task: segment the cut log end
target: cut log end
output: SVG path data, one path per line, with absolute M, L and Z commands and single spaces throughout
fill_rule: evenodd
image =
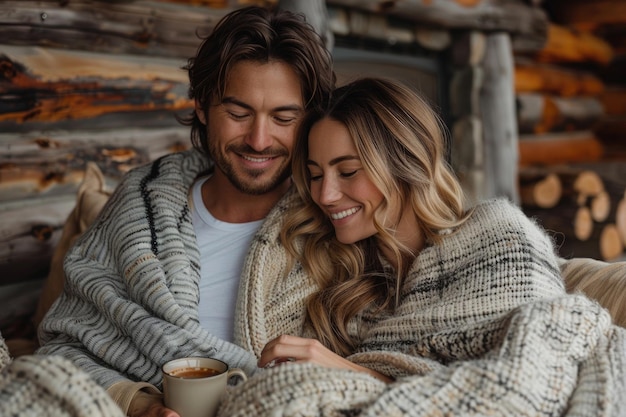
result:
M 591 199 L 591 214 L 594 221 L 598 222 L 602 222 L 606 221 L 609 216 L 611 209 L 611 198 L 608 192 L 602 191 Z
M 573 184 L 573 189 L 577 192 L 581 194 L 590 195 L 594 196 L 598 194 L 604 190 L 604 183 L 601 177 L 595 172 L 588 170 L 580 172 L 577 176 Z
M 592 233 L 593 229 L 593 220 L 590 209 L 586 207 L 580 207 L 577 211 L 574 220 L 574 233 L 577 239 L 581 241 L 585 241 L 589 239 Z
M 553 208 L 559 201 L 562 194 L 562 188 L 560 178 L 555 174 L 549 174 L 542 179 L 534 183 L 524 184 L 520 186 L 520 195 L 523 205 L 544 208 Z
M 624 250 L 624 244 L 617 228 L 613 223 L 605 226 L 600 236 L 599 246 L 600 248 L 600 254 L 603 260 L 608 261 L 615 260 L 621 256 Z
M 622 198 L 617 206 L 615 219 L 615 223 L 623 244 L 626 246 L 626 197 Z

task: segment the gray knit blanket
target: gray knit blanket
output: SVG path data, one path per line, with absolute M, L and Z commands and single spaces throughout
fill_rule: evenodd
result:
M 61 357 L 28 355 L 11 360 L 5 343 L 0 334 L 0 416 L 9 417 L 40 417 L 44 416 L 101 417 L 122 417 L 123 413 L 108 395 L 102 387 L 97 384 L 83 371 L 77 368 L 69 361 Z
M 552 242 L 545 233 L 516 207 L 504 200 L 494 200 L 478 205 L 471 218 L 457 233 L 446 235 L 442 243 L 425 248 L 415 260 L 402 292 L 400 305 L 393 314 L 362 314 L 351 323 L 352 335 L 359 343 L 358 350 L 348 359 L 396 378 L 395 383 L 387 384 L 362 373 L 304 364 L 287 363 L 256 374 L 245 384 L 229 390 L 219 416 L 486 416 L 626 416 L 626 329 L 612 325 L 610 315 L 597 304 L 582 296 L 565 294 Z M 284 333 L 308 336 L 304 327 L 304 299 L 316 288 L 298 264 L 285 280 L 280 272 L 287 263 L 278 239 L 282 213 L 290 203 L 287 199 L 282 201 L 260 230 L 251 249 L 252 262 L 247 263 L 240 292 L 240 316 L 245 318 L 237 329 L 238 339 L 258 356 L 267 340 Z
M 66 278 L 64 292 L 52 306 L 39 328 L 40 348 L 37 353 L 62 355 L 86 371 L 105 388 L 124 380 L 148 382 L 160 388 L 162 379 L 160 366 L 168 360 L 185 356 L 203 356 L 214 357 L 252 373 L 256 370 L 256 358 L 249 352 L 236 345 L 222 340 L 204 330 L 198 320 L 199 255 L 188 202 L 188 192 L 195 178 L 210 167 L 206 158 L 193 149 L 185 152 L 168 155 L 150 164 L 133 170 L 127 174 L 105 205 L 102 214 L 69 251 L 64 263 Z

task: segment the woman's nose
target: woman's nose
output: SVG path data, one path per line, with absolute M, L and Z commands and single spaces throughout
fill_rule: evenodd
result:
M 322 181 L 320 189 L 319 199 L 320 203 L 326 205 L 330 205 L 334 203 L 339 200 L 341 196 L 341 192 L 338 185 L 336 180 L 329 176 L 325 176 Z

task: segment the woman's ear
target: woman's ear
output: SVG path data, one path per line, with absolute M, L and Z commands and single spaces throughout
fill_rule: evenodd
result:
M 195 112 L 202 124 L 206 125 L 206 114 L 204 109 L 196 99 L 195 102 Z

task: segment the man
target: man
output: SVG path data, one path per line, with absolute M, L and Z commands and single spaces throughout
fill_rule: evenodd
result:
M 256 370 L 256 357 L 233 342 L 239 275 L 251 238 L 266 216 L 290 186 L 290 157 L 298 125 L 305 111 L 324 102 L 336 83 L 330 55 L 313 29 L 300 16 L 287 12 L 272 12 L 255 6 L 234 11 L 221 20 L 187 65 L 190 81 L 190 96 L 195 102 L 195 112 L 182 122 L 190 126 L 194 150 L 167 156 L 128 173 L 111 197 L 97 221 L 68 254 L 65 262 L 66 290 L 45 317 L 40 330 L 41 349 L 37 353 L 63 355 L 88 372 L 129 415 L 177 415 L 163 406 L 157 386 L 161 383 L 160 365 L 171 359 L 184 356 L 212 356 L 251 373 Z

